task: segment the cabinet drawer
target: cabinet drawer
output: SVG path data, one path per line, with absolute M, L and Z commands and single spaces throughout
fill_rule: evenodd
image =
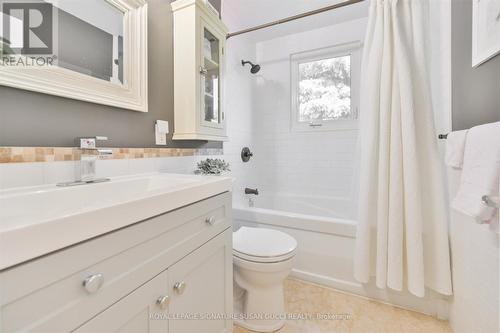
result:
M 231 226 L 231 200 L 229 192 L 156 217 L 68 248 L 0 273 L 1 332 L 27 331 L 46 332 L 54 333 L 70 331 L 117 301 L 226 229 Z M 82 284 L 89 276 L 102 274 L 102 285 L 91 293 Z M 90 287 L 98 285 L 98 278 Z
M 232 332 L 232 321 L 224 318 L 207 320 L 195 319 L 180 319 L 185 314 L 197 315 L 212 314 L 216 315 L 231 314 L 233 310 L 232 301 L 232 230 L 228 229 L 223 232 L 179 261 L 163 272 L 76 329 L 75 333 L 117 332 L 150 333 L 195 333 L 199 332 L 208 333 L 225 333 Z M 166 300 L 163 305 L 158 304 L 159 300 Z

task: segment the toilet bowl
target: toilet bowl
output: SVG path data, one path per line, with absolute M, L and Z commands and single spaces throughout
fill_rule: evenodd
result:
M 257 332 L 270 332 L 280 329 L 285 324 L 285 317 L 283 285 L 284 279 L 291 273 L 293 259 L 296 253 L 297 243 L 293 237 L 280 231 L 262 228 L 241 227 L 238 231 L 233 233 L 233 260 L 235 289 L 235 312 L 240 314 L 234 322 L 238 325 Z

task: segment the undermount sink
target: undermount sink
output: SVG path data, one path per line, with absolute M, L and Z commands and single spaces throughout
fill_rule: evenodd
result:
M 117 229 L 230 190 L 232 182 L 230 178 L 160 173 L 153 173 L 134 176 L 112 178 L 110 182 L 71 187 L 60 187 L 49 185 L 0 191 L 0 270 L 33 258 Z

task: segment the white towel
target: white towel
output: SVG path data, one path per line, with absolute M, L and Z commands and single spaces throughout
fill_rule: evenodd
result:
M 500 176 L 500 122 L 497 122 L 475 127 L 469 130 L 466 141 L 462 172 L 460 184 L 458 192 L 452 203 L 452 207 L 457 210 L 476 219 L 477 223 L 488 223 L 492 220 L 496 209 L 486 206 L 481 199 L 483 195 L 498 196 Z
M 448 134 L 446 142 L 446 146 L 445 163 L 449 166 L 455 168 L 461 169 L 462 167 L 464 156 L 466 139 L 468 130 L 462 130 L 460 131 L 455 131 Z

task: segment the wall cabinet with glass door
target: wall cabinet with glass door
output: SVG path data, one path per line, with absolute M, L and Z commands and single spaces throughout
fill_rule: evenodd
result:
M 216 13 L 202 0 L 177 0 L 171 4 L 174 17 L 174 105 L 175 119 L 174 140 L 202 140 L 223 141 L 227 140 L 226 130 L 225 113 L 222 102 L 223 95 L 224 53 L 227 29 Z

